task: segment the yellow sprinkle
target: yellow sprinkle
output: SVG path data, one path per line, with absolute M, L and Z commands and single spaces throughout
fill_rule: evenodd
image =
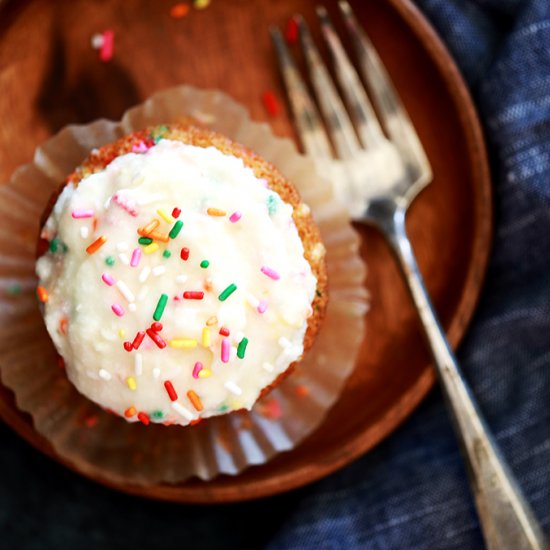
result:
M 194 0 L 193 4 L 194 8 L 199 10 L 204 9 L 209 6 L 211 0 Z
M 231 408 L 234 410 L 239 410 L 243 408 L 243 404 L 239 401 L 237 400 L 232 400 L 231 404 Z
M 205 327 L 202 331 L 202 343 L 203 347 L 209 347 L 211 342 L 211 333 L 209 329 Z
M 137 388 L 136 380 L 132 377 L 128 377 L 126 380 L 127 385 L 130 390 L 135 391 Z
M 158 209 L 157 212 L 158 215 L 169 224 L 173 224 L 175 220 L 174 219 L 173 217 L 164 210 L 162 209 Z
M 212 372 L 208 369 L 203 369 L 198 373 L 198 377 L 202 379 L 203 378 L 207 378 L 211 376 Z
M 197 340 L 189 338 L 176 338 L 178 339 L 174 339 L 169 342 L 170 346 L 174 348 L 193 348 L 197 346 Z
M 156 252 L 159 248 L 159 247 L 158 243 L 154 242 L 145 247 L 143 250 L 145 254 L 150 254 Z
M 123 329 L 119 329 L 118 334 L 121 339 L 123 339 L 125 336 L 125 330 Z
M 212 208 L 208 208 L 207 211 L 208 215 L 216 217 L 222 217 L 226 215 L 226 212 L 220 209 L 210 207 Z

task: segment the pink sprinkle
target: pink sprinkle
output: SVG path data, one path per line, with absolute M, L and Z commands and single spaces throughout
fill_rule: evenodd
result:
M 261 272 L 267 276 L 274 280 L 279 280 L 280 276 L 276 271 L 271 268 L 266 266 L 262 266 L 261 268 Z
M 116 283 L 115 282 L 114 278 L 109 274 L 108 273 L 104 273 L 103 275 L 102 273 L 102 280 L 109 286 L 111 286 Z
M 113 56 L 114 50 L 114 34 L 113 30 L 109 29 L 102 33 L 103 40 L 100 48 L 99 57 L 102 62 L 106 62 L 110 61 Z
M 130 265 L 133 267 L 137 267 L 139 264 L 141 257 L 141 249 L 139 248 L 135 248 L 132 254 Z
M 229 362 L 230 354 L 230 343 L 228 338 L 224 338 L 222 339 L 221 348 L 221 358 L 222 362 L 227 363 Z
M 148 151 L 148 149 L 147 145 L 144 141 L 140 141 L 138 144 L 134 144 L 132 147 L 132 152 L 137 153 L 144 153 Z
M 138 217 L 138 213 L 136 209 L 125 199 L 117 194 L 116 194 L 112 197 L 114 202 L 134 217 Z
M 116 315 L 120 317 L 122 317 L 123 316 L 125 312 L 123 308 L 118 304 L 113 304 L 111 307 L 111 308 Z
M 200 371 L 203 369 L 203 364 L 200 362 L 196 362 L 192 373 L 193 378 L 197 379 L 199 376 Z
M 91 209 L 76 209 L 72 211 L 72 217 L 75 219 L 90 218 L 94 216 L 94 211 Z
M 241 219 L 242 215 L 242 213 L 238 211 L 235 211 L 229 218 L 230 222 L 235 223 Z
M 265 300 L 261 300 L 258 305 L 257 307 L 257 311 L 261 314 L 265 313 L 265 310 L 266 312 L 268 306 L 268 302 Z

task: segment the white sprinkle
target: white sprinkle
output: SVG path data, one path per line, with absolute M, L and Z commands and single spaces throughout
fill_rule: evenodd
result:
M 156 201 L 162 200 L 164 197 L 164 195 L 159 193 L 155 193 L 157 194 L 150 194 L 139 197 L 136 201 L 138 205 L 145 205 L 150 204 Z
M 98 375 L 99 373 L 99 377 L 106 381 L 107 381 L 111 380 L 112 376 L 111 375 L 108 371 L 104 369 L 100 369 Z
M 153 275 L 158 276 L 159 276 L 165 273 L 166 271 L 166 270 L 165 266 L 161 265 L 153 268 L 152 271 Z
M 188 278 L 187 275 L 181 274 L 183 275 L 179 275 L 176 277 L 176 281 L 178 284 L 182 284 L 186 282 Z
M 145 297 L 146 297 L 149 291 L 149 287 L 148 286 L 144 286 L 140 291 L 138 295 L 138 299 L 139 301 L 143 301 Z
M 122 263 L 126 265 L 128 265 L 130 264 L 130 260 L 128 256 L 124 253 L 120 253 L 118 256 Z
M 86 226 L 81 226 L 80 229 L 80 236 L 83 240 L 84 239 L 88 238 L 89 234 L 89 228 Z
M 278 342 L 281 347 L 286 348 L 291 347 L 292 345 L 292 343 L 285 337 L 283 336 L 279 338 Z
M 148 266 L 146 266 L 142 268 L 142 269 L 139 276 L 139 282 L 144 283 L 147 279 L 149 276 L 151 272 L 151 268 Z
M 194 417 L 192 413 L 186 408 L 182 405 L 176 401 L 175 401 L 171 403 L 173 409 L 188 420 L 191 421 Z
M 102 34 L 101 33 L 97 33 L 91 36 L 91 47 L 94 49 L 99 49 L 103 46 L 104 38 Z
M 128 302 L 132 302 L 136 300 L 135 299 L 134 295 L 130 290 L 126 284 L 121 280 L 116 281 L 116 286 L 122 295 Z
M 81 311 L 83 306 L 82 305 L 81 303 L 80 303 L 76 305 L 75 310 L 77 312 Z
M 128 250 L 128 244 L 125 242 L 120 242 L 116 244 L 116 247 L 119 252 L 123 252 Z
M 128 306 L 129 311 L 134 312 L 137 310 L 137 307 L 135 303 L 130 303 Z
M 157 368 L 154 368 L 152 372 L 153 372 L 153 377 L 156 379 L 158 379 L 160 375 L 160 368 L 156 367 Z
M 143 371 L 143 359 L 142 354 L 136 352 L 135 357 L 135 364 L 134 366 L 135 374 L 140 377 Z
M 273 372 L 274 368 L 270 363 L 266 362 L 265 361 L 262 365 L 263 369 L 267 371 L 268 372 Z
M 224 385 L 228 391 L 238 396 L 242 394 L 242 389 L 234 382 L 230 380 L 226 381 Z
M 249 305 L 254 309 L 256 309 L 257 308 L 259 304 L 259 300 L 257 300 L 257 298 L 251 294 L 247 292 L 246 295 L 246 300 Z

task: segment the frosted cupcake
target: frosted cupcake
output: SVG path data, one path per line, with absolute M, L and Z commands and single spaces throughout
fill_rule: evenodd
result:
M 322 322 L 327 301 L 324 249 L 317 229 L 294 187 L 274 167 L 254 153 L 220 135 L 191 126 L 174 125 L 142 130 L 93 152 L 69 178 L 48 209 L 41 235 L 43 245 L 37 265 L 46 326 L 59 353 L 63 357 L 69 379 L 84 396 L 130 421 L 187 425 L 208 417 L 252 407 L 259 397 L 289 373 L 313 342 Z

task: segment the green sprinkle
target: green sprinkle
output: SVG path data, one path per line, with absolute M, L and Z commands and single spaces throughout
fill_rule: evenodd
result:
M 223 404 L 225 405 L 221 405 L 218 409 L 219 410 L 217 411 L 222 413 L 228 411 L 230 407 L 226 404 Z
M 164 412 L 159 410 L 156 410 L 151 413 L 151 417 L 155 419 L 159 419 L 159 420 L 164 418 L 165 414 Z
M 138 239 L 138 243 L 142 245 L 148 245 L 152 243 L 153 241 L 151 238 L 147 237 L 141 237 Z
M 218 297 L 220 301 L 225 301 L 237 288 L 238 287 L 234 284 L 230 284 L 226 289 L 222 291 L 222 292 Z
M 177 237 L 183 226 L 183 222 L 181 220 L 177 220 L 169 233 L 169 237 L 173 239 Z
M 21 294 L 22 293 L 22 289 L 21 285 L 17 283 L 14 283 L 9 286 L 8 286 L 6 290 L 6 294 L 9 296 L 17 296 Z
M 105 263 L 110 266 L 113 266 L 115 264 L 115 260 L 112 256 L 108 256 L 105 260 Z
M 278 198 L 273 194 L 272 194 L 268 196 L 267 201 L 267 206 L 269 215 L 271 216 L 276 213 L 276 212 L 278 208 Z
M 200 262 L 200 267 L 204 269 L 209 267 L 210 263 L 208 260 L 204 260 Z
M 157 144 L 164 136 L 168 130 L 168 126 L 162 125 L 155 128 L 152 133 L 152 137 L 155 144 Z
M 165 294 L 161 294 L 154 313 L 152 318 L 156 321 L 160 321 L 161 318 L 164 312 L 164 310 L 167 304 L 168 298 L 169 297 Z
M 163 255 L 166 258 L 170 258 L 171 256 L 171 252 L 168 250 L 164 250 Z
M 56 253 L 60 244 L 58 239 L 56 238 L 55 238 L 51 240 L 49 244 L 49 249 L 52 253 Z
M 62 251 L 64 254 L 68 252 L 69 249 L 67 245 L 63 242 L 61 243 Z
M 241 359 L 243 359 L 245 355 L 246 349 L 248 343 L 248 339 L 246 337 L 242 337 L 244 338 L 239 342 L 237 350 L 237 357 Z
M 314 291 L 316 292 L 316 296 L 319 297 L 323 296 L 322 295 L 320 291 L 318 290 Z

